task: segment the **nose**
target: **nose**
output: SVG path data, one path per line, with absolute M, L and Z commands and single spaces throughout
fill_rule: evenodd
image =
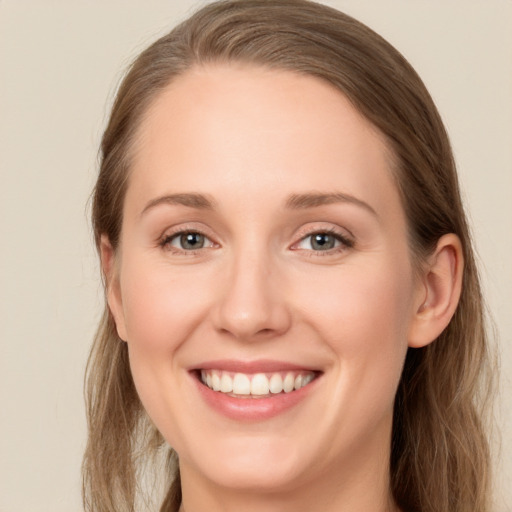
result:
M 279 270 L 271 262 L 269 258 L 265 259 L 261 257 L 246 255 L 241 255 L 230 265 L 225 282 L 219 285 L 220 290 L 219 299 L 213 312 L 215 326 L 218 331 L 230 334 L 238 340 L 247 341 L 272 338 L 284 334 L 291 326 L 291 314 Z

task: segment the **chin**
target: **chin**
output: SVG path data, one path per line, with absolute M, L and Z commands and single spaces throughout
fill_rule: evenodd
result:
M 235 461 L 230 461 L 230 463 L 217 468 L 213 474 L 206 475 L 208 479 L 221 487 L 247 492 L 269 493 L 289 490 L 299 485 L 300 479 L 296 468 L 281 465 L 277 466 L 270 464 L 249 463 L 239 464 Z
M 300 457 L 300 447 L 294 446 L 283 439 L 273 439 L 263 438 L 257 439 L 253 438 L 249 439 L 235 438 L 216 443 L 215 450 L 211 447 L 204 452 L 204 457 L 196 458 L 197 464 L 196 471 L 202 473 L 203 477 L 221 487 L 250 492 L 275 492 L 292 488 L 301 480 L 301 474 L 309 469 L 310 465 L 306 463 L 307 456 Z M 186 465 L 186 461 L 180 460 L 180 466 Z

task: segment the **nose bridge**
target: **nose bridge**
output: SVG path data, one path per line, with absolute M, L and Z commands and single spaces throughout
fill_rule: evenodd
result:
M 256 244 L 252 244 L 232 253 L 227 274 L 227 278 L 217 308 L 216 323 L 218 329 L 229 332 L 237 338 L 250 341 L 253 337 L 269 336 L 281 334 L 288 329 L 290 321 L 290 314 L 283 291 L 279 271 L 270 251 L 265 250 Z

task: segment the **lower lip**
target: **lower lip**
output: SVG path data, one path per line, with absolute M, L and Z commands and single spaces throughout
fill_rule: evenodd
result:
M 201 395 L 207 404 L 217 412 L 231 419 L 239 421 L 263 421 L 274 417 L 290 409 L 298 404 L 307 397 L 311 390 L 315 387 L 318 377 L 307 385 L 299 389 L 288 393 L 282 392 L 271 396 L 267 398 L 237 398 L 221 392 L 214 391 L 205 385 L 194 375 L 192 375 L 195 382 Z

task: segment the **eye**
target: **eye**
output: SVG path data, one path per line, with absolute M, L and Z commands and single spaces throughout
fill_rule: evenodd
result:
M 213 242 L 203 234 L 195 231 L 187 231 L 185 232 L 181 232 L 166 236 L 162 241 L 161 246 L 180 251 L 193 251 L 214 246 Z
M 352 242 L 340 234 L 327 231 L 322 231 L 318 232 L 312 233 L 301 239 L 295 247 L 297 249 L 324 252 L 353 246 Z

